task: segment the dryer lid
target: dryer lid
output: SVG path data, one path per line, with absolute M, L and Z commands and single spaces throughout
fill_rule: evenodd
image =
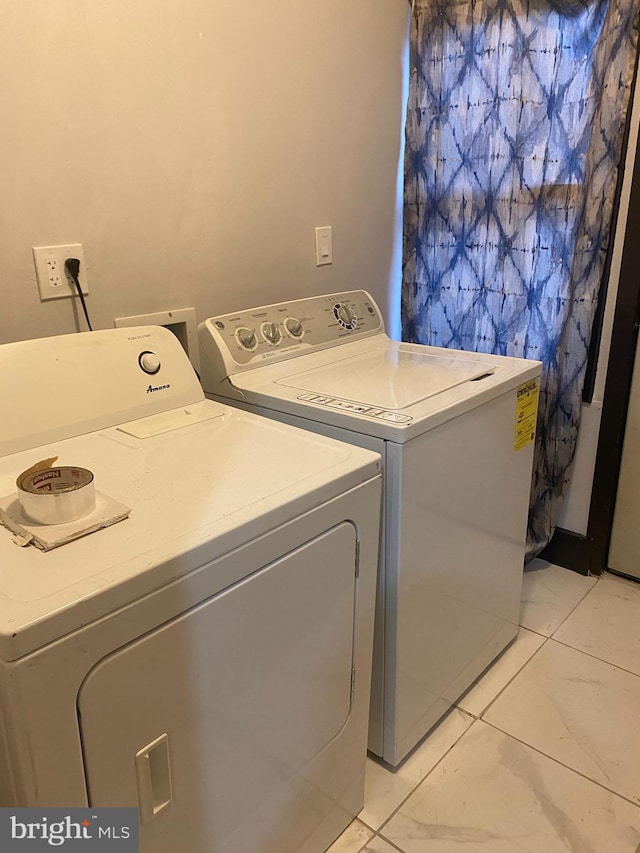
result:
M 467 360 L 444 349 L 440 353 L 422 352 L 401 343 L 387 341 L 382 345 L 360 354 L 348 356 L 349 346 L 341 348 L 341 358 L 319 367 L 290 374 L 275 381 L 279 384 L 303 391 L 341 398 L 386 409 L 404 409 L 457 386 L 493 372 L 493 367 L 471 357 Z

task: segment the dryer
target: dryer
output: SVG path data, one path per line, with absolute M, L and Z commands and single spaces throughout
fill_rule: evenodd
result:
M 18 513 L 15 477 L 40 459 L 58 457 L 58 464 L 89 468 L 101 493 L 131 509 L 124 520 L 50 550 L 18 546 L 11 531 L 0 526 L 0 805 L 7 807 L 139 806 L 142 853 L 291 853 L 324 851 L 362 807 L 363 799 L 381 488 L 379 456 L 207 400 L 177 339 L 164 328 L 148 327 L 102 331 L 7 344 L 0 347 L 0 505 L 10 526 Z
M 387 337 L 378 307 L 366 291 L 351 291 L 255 308 L 210 318 L 199 325 L 203 387 L 209 397 L 232 402 L 238 407 L 379 452 L 384 462 L 384 512 L 377 604 L 369 750 L 393 766 L 397 765 L 517 634 L 540 372 L 540 362 L 394 342 Z

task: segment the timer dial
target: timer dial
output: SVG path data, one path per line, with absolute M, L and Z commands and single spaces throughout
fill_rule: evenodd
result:
M 333 308 L 334 315 L 339 324 L 345 329 L 352 330 L 356 327 L 357 321 L 357 317 L 351 308 L 346 303 L 336 303 Z

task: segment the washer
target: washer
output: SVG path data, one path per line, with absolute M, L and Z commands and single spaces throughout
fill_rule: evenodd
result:
M 245 409 L 380 452 L 385 464 L 384 518 L 377 607 L 369 750 L 395 767 L 516 635 L 518 624 L 540 369 L 539 362 L 393 342 L 385 335 L 382 317 L 369 293 L 352 291 L 262 307 L 211 318 L 199 325 L 204 389 L 208 396 L 229 401 Z
M 0 346 L 0 495 L 14 495 L 17 475 L 39 460 L 57 456 L 59 465 L 83 466 L 94 473 L 96 489 L 132 509 L 127 519 L 49 551 L 16 546 L 8 529 L 0 528 L 0 805 L 7 807 L 140 806 L 140 850 L 144 853 L 238 853 L 323 852 L 362 807 L 363 797 L 381 493 L 380 461 L 378 455 L 206 400 L 180 343 L 164 328 L 113 329 Z

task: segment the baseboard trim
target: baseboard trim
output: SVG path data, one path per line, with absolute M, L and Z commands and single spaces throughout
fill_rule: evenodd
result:
M 549 562 L 563 567 L 584 575 L 598 575 L 602 574 L 602 567 L 593 566 L 594 548 L 594 541 L 585 536 L 557 527 L 550 542 L 538 557 Z

